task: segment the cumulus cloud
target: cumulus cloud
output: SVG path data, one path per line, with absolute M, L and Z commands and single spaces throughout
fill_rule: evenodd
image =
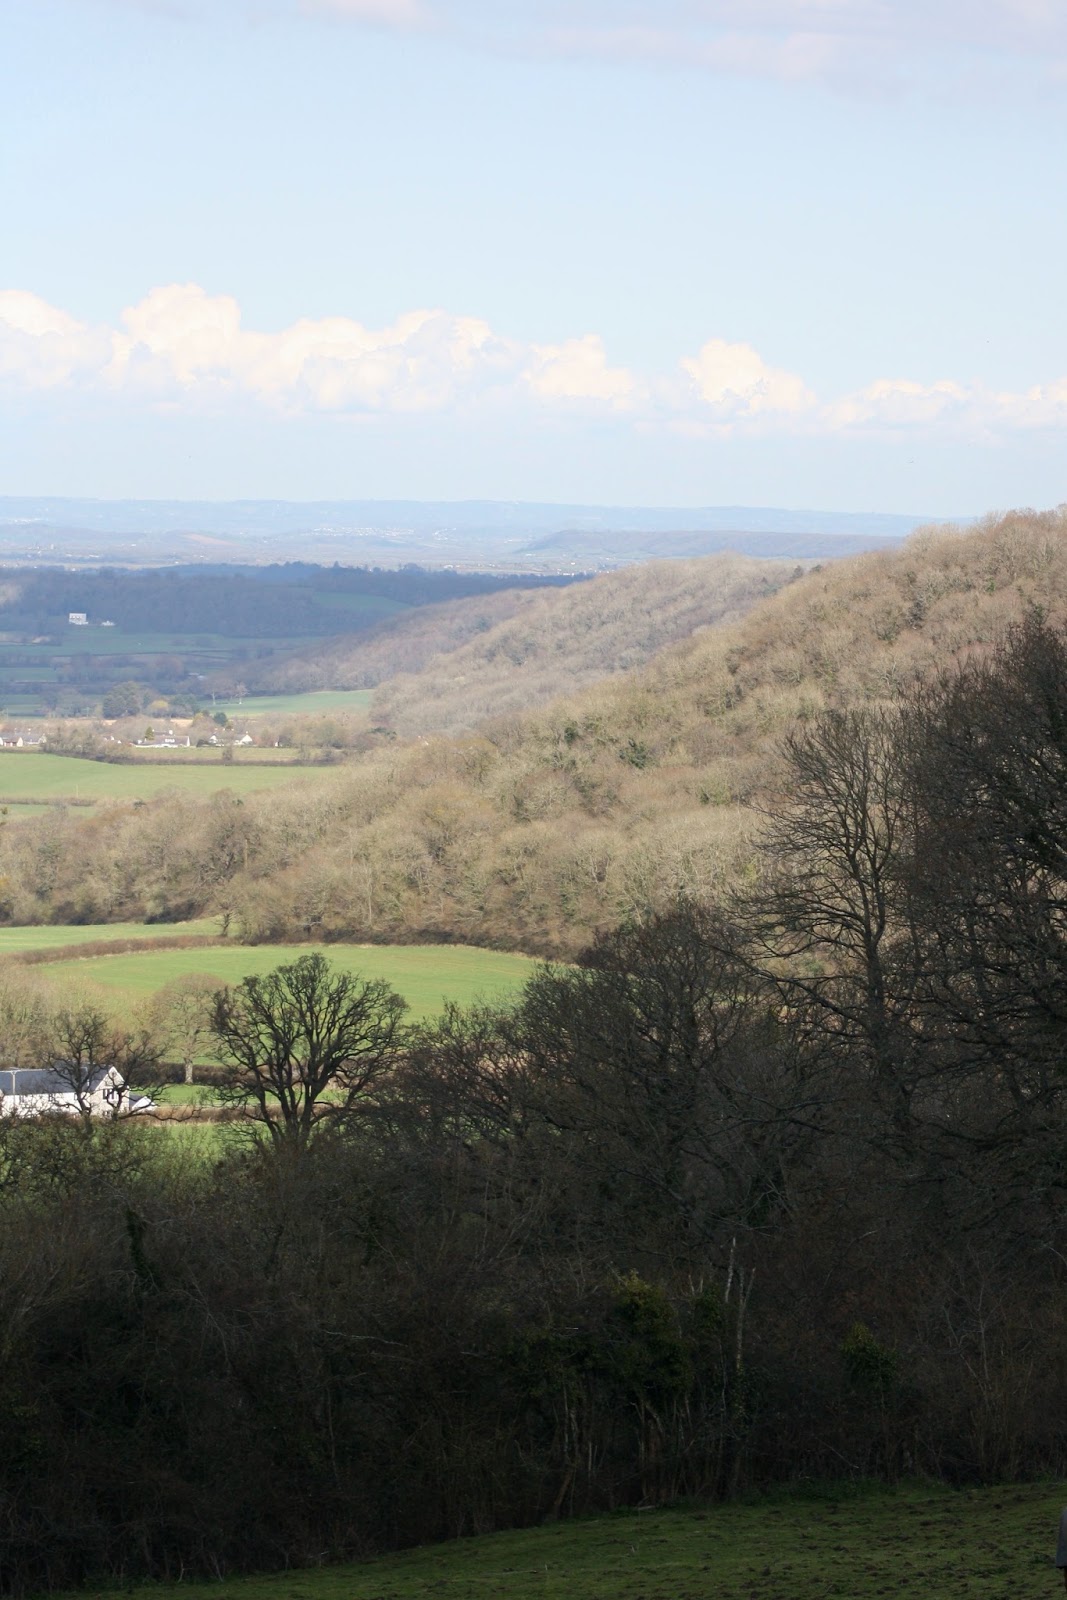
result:
M 816 398 L 800 377 L 781 369 L 770 367 L 750 345 L 717 339 L 708 340 L 695 358 L 683 359 L 681 364 L 699 398 L 722 420 L 743 420 L 773 414 L 798 415 L 811 410 L 816 404 Z
M 349 317 L 305 318 L 274 334 L 244 329 L 238 304 L 230 295 L 208 295 L 199 285 L 189 284 L 158 287 L 122 314 L 121 327 L 113 334 L 111 359 L 102 376 L 106 384 L 162 395 L 243 393 L 284 409 L 357 412 L 437 410 L 514 375 L 522 353 L 495 335 L 485 321 L 434 310 L 412 310 L 384 329 L 370 329 Z
M 97 373 L 110 356 L 110 338 L 107 330 L 94 330 L 28 291 L 0 291 L 0 376 L 29 388 L 51 388 L 68 385 Z
M 613 407 L 626 408 L 637 399 L 638 382 L 627 369 L 610 367 L 602 339 L 591 334 L 571 339 L 560 345 L 533 345 L 531 357 L 523 372 L 523 378 L 533 393 L 544 400 L 562 400 L 603 402 Z
M 672 371 L 642 374 L 612 363 L 601 336 L 589 333 L 552 343 L 523 343 L 496 331 L 483 319 L 436 309 L 411 310 L 379 329 L 345 316 L 301 319 L 274 333 L 245 327 L 237 300 L 190 283 L 156 287 L 122 313 L 113 327 L 89 325 L 27 290 L 0 291 L 0 387 L 14 393 L 77 391 L 141 405 L 222 410 L 240 405 L 262 406 L 284 414 L 486 414 L 478 407 L 598 414 L 642 427 L 666 427 L 696 436 L 709 433 L 890 434 L 915 429 L 981 438 L 1020 430 L 1067 428 L 1067 377 L 1011 393 L 945 379 L 928 384 L 902 377 L 880 378 L 845 396 L 821 400 L 802 376 L 770 363 L 751 345 L 713 337 Z
M 943 380 L 927 385 L 904 379 L 881 379 L 825 408 L 830 425 L 843 428 L 877 425 L 891 428 L 933 423 L 964 415 L 973 405 L 975 397 L 963 386 L 950 380 Z

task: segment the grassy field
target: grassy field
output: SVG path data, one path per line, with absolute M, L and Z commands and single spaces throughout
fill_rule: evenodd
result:
M 336 690 L 332 691 L 316 691 L 299 694 L 257 695 L 246 696 L 239 702 L 235 700 L 219 701 L 207 709 L 213 711 L 221 710 L 235 721 L 254 720 L 257 716 L 314 715 L 337 713 L 365 713 L 371 698 L 371 690 Z
M 145 763 L 108 763 L 74 757 L 61 757 L 25 751 L 0 751 L 0 803 L 12 806 L 44 800 L 122 800 L 147 799 L 165 789 L 177 789 L 204 796 L 225 788 L 239 794 L 322 778 L 326 769 L 310 767 L 243 765 L 239 751 L 231 763 L 223 763 L 217 754 L 214 760 L 187 766 L 150 765 Z
M 332 945 L 243 946 L 229 943 L 210 947 L 100 955 L 48 963 L 34 969 L 52 986 L 87 981 L 113 999 L 118 1013 L 130 1009 L 172 980 L 187 973 L 205 973 L 223 983 L 233 983 L 250 974 L 261 974 L 319 948 L 338 967 L 369 977 L 387 979 L 408 1002 L 414 1019 L 437 1015 L 447 1000 L 465 1004 L 477 998 L 494 999 L 515 991 L 533 970 L 534 961 L 524 956 L 459 946 L 394 946 Z M 98 939 L 112 937 L 109 927 L 82 930 Z M 182 925 L 170 925 L 170 932 L 182 932 Z
M 84 943 L 167 938 L 178 936 L 215 937 L 221 932 L 221 919 L 207 918 L 194 921 L 150 924 L 136 923 L 116 923 L 96 925 L 58 925 L 0 927 L 0 955 L 32 951 L 46 951 Z
M 891 1594 L 901 1600 L 1038 1600 L 1064 1590 L 1053 1564 L 1057 1520 L 1067 1487 L 1044 1485 L 962 1492 L 913 1488 L 831 1498 L 777 1498 L 756 1504 L 683 1511 L 632 1513 L 426 1547 L 369 1563 L 234 1581 L 154 1587 L 144 1594 L 154 1600 L 359 1600 L 596 1600 L 871 1600 Z

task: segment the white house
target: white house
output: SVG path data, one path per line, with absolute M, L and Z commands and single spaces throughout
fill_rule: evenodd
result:
M 119 1115 L 154 1110 L 154 1104 L 147 1096 L 132 1094 L 114 1066 L 101 1067 L 92 1072 L 84 1072 L 62 1062 L 50 1067 L 0 1070 L 0 1115 L 24 1117 L 53 1114 L 78 1115 L 85 1109 L 94 1117 L 112 1118 Z
M 75 612 L 71 611 L 68 616 L 68 624 L 74 626 L 88 626 L 88 621 L 87 614 L 83 612 Z

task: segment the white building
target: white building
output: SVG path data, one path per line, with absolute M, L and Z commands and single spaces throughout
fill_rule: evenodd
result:
M 88 626 L 88 621 L 87 614 L 83 612 L 71 612 L 68 616 L 68 624 L 74 626 Z
M 60 1063 L 51 1067 L 0 1070 L 0 1115 L 24 1117 L 55 1114 L 78 1115 L 85 1109 L 94 1117 L 111 1118 L 132 1112 L 144 1112 L 154 1109 L 154 1103 L 146 1096 L 132 1095 L 115 1066 L 101 1067 L 90 1073 Z

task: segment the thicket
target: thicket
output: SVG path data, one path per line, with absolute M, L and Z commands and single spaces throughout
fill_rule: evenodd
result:
M 794 728 L 781 751 L 783 800 L 763 815 L 760 878 L 714 904 L 683 896 L 595 939 L 578 966 L 542 966 L 512 1009 L 457 1011 L 408 1036 L 391 1064 L 306 1137 L 236 1144 L 215 1161 L 193 1160 L 143 1124 L 0 1123 L 1 1581 L 10 1590 L 298 1564 L 575 1512 L 690 1495 L 718 1497 L 779 1481 L 924 1473 L 958 1483 L 1064 1474 L 1067 1439 L 1065 1296 L 1067 1164 L 1067 635 L 1032 616 L 996 649 L 877 706 L 825 712 Z

